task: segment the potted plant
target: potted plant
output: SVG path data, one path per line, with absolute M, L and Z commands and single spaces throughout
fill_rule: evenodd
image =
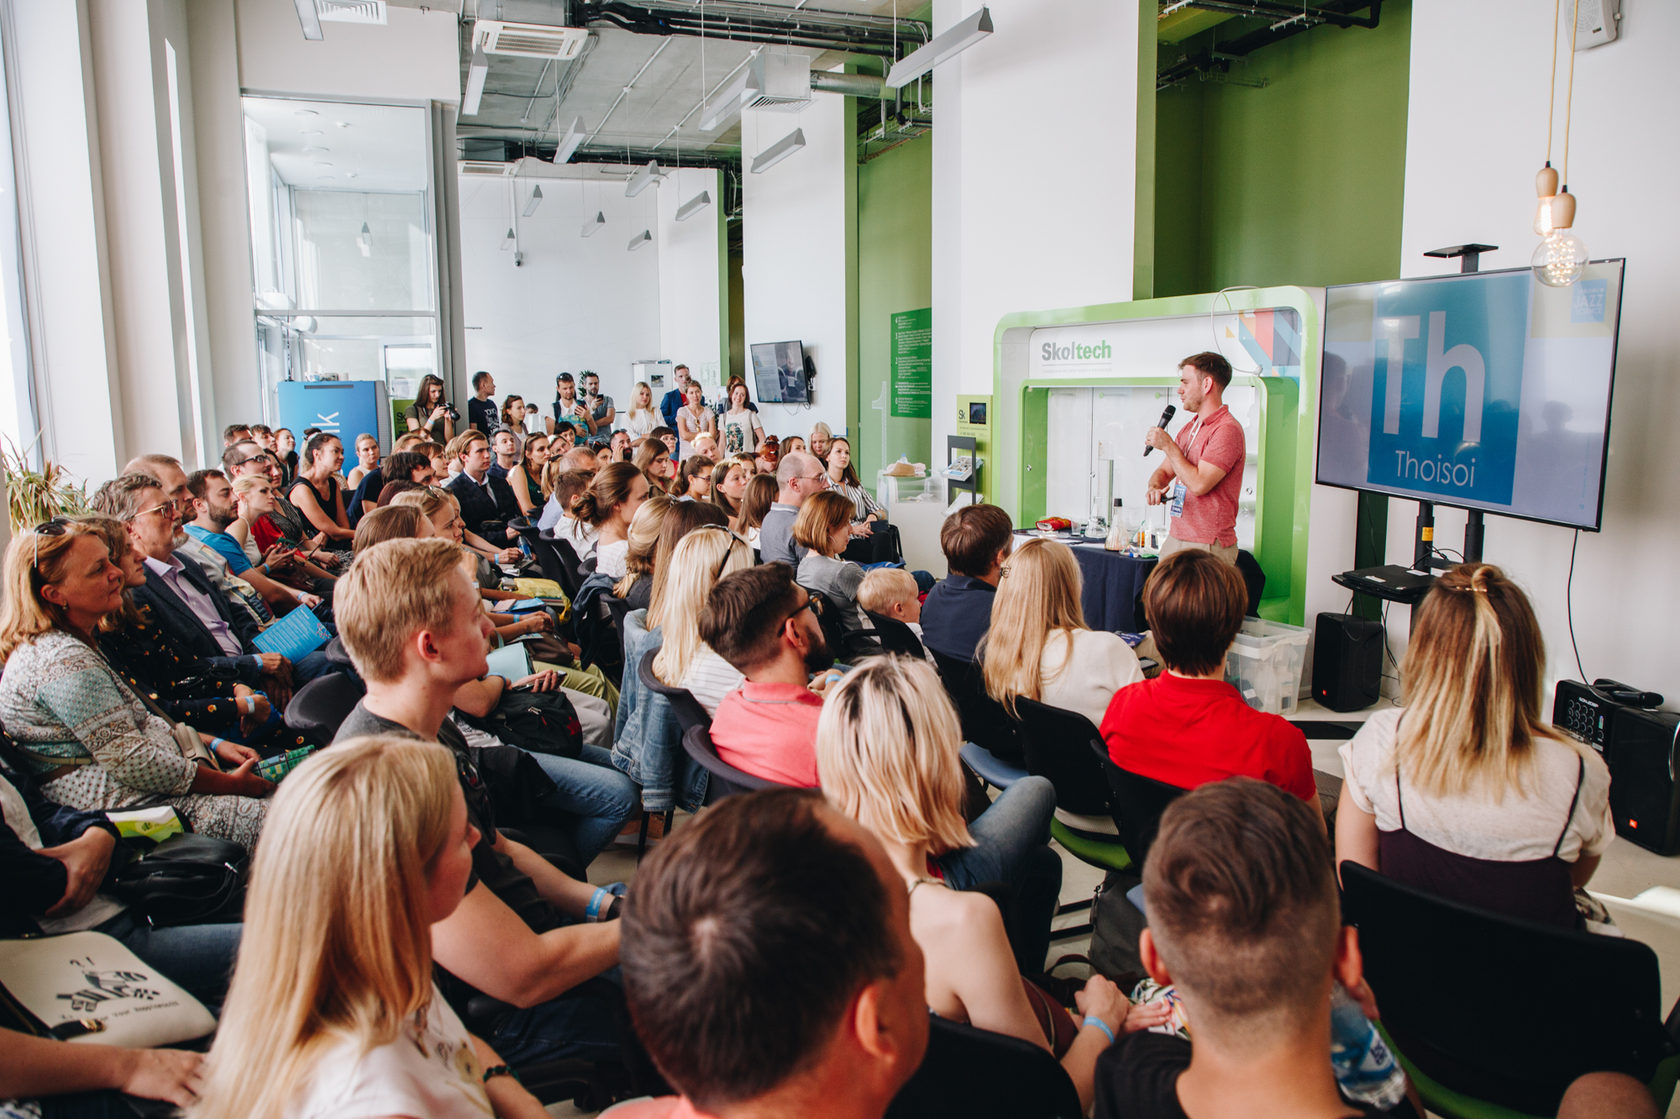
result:
M 20 450 L 7 439 L 5 449 L 0 451 L 0 473 L 4 482 L 9 525 L 12 534 L 29 530 L 55 516 L 83 514 L 89 509 L 84 484 L 76 483 L 65 469 L 49 460 L 44 460 L 39 471 L 31 467 L 26 450 Z

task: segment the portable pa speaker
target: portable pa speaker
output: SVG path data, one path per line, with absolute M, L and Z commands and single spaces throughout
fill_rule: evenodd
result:
M 1353 711 L 1372 706 L 1380 697 L 1381 669 L 1384 646 L 1384 631 L 1381 623 L 1347 614 L 1321 613 L 1317 616 L 1312 679 L 1312 696 L 1321 705 L 1335 711 Z
M 1644 709 L 1617 701 L 1616 693 L 1567 680 L 1558 683 L 1552 722 L 1600 751 L 1611 773 L 1610 806 L 1618 835 L 1664 856 L 1680 852 L 1680 713 Z

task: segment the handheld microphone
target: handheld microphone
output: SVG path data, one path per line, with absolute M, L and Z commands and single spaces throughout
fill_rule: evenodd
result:
M 1166 407 L 1157 426 L 1164 428 L 1176 412 L 1176 406 L 1169 404 Z M 1152 446 L 1146 444 L 1145 449 L 1143 453 L 1145 458 L 1153 450 Z

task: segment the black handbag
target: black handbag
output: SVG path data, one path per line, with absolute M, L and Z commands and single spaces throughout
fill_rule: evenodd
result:
M 241 921 L 249 859 L 248 851 L 237 843 L 195 833 L 184 833 L 171 836 L 114 872 L 108 882 L 108 890 L 142 914 L 155 927 Z
M 562 690 L 540 692 L 521 686 L 506 689 L 496 707 L 486 717 L 476 717 L 461 711 L 460 716 L 472 725 L 494 736 L 504 743 L 534 752 L 576 758 L 581 755 L 582 737 L 581 726 L 574 707 Z

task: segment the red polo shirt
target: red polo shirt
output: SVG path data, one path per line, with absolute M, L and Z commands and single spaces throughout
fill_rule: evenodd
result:
M 1310 753 L 1304 734 L 1279 715 L 1256 711 L 1247 705 L 1233 686 L 1221 680 L 1188 679 L 1166 672 L 1154 679 L 1131 684 L 1115 692 L 1100 727 L 1111 759 L 1120 767 L 1141 776 L 1185 789 L 1239 775 L 1267 781 L 1310 803 L 1316 795 Z
M 1239 422 L 1231 415 L 1227 406 L 1223 405 L 1198 425 L 1193 421 L 1182 428 L 1175 439 L 1192 466 L 1208 461 L 1227 472 L 1209 492 L 1199 497 L 1186 491 L 1182 514 L 1172 520 L 1169 535 L 1184 542 L 1236 546 L 1235 528 L 1246 455 L 1245 436 Z

